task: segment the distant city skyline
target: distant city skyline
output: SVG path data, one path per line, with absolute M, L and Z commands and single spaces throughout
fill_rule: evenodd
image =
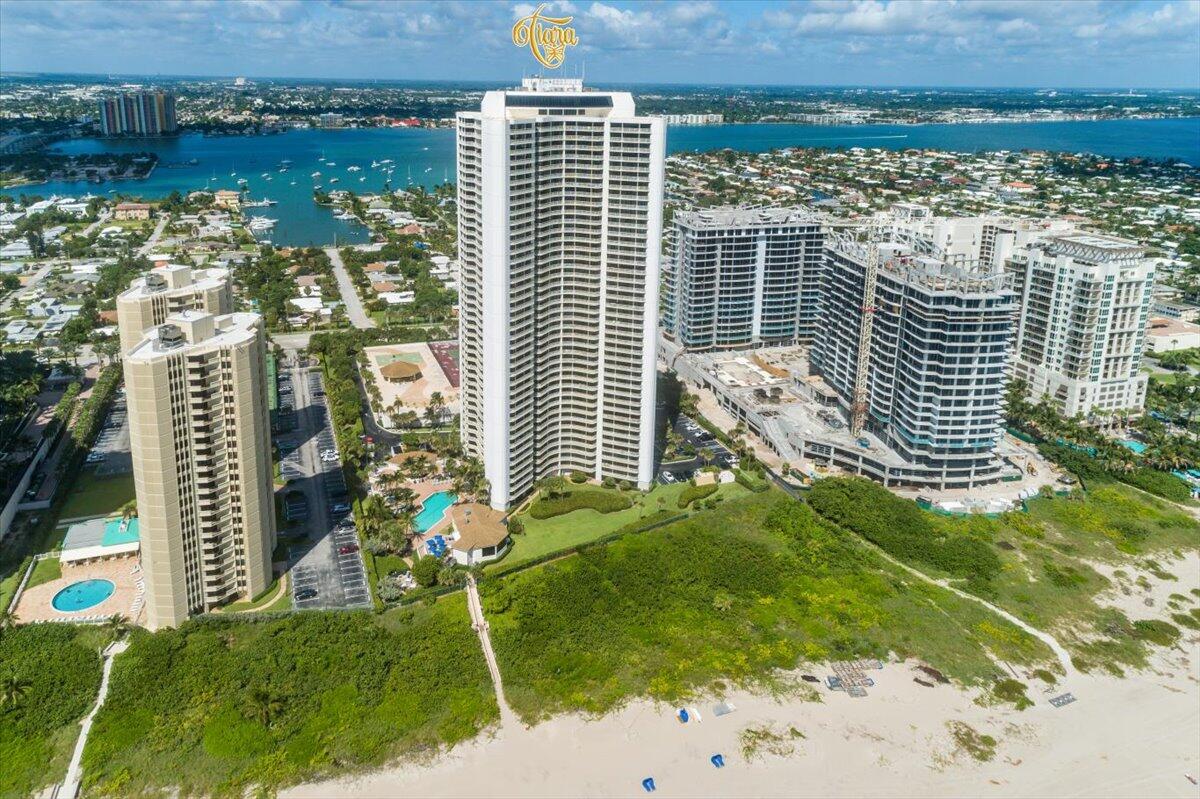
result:
M 571 17 L 581 43 L 567 50 L 565 67 L 548 74 L 587 78 L 589 83 L 1034 88 L 1200 88 L 1200 0 L 1083 1 L 1066 3 L 1014 2 L 809 1 L 805 2 L 595 2 L 548 2 L 546 13 Z M 513 46 L 510 36 L 511 23 L 537 6 L 526 2 L 375 2 L 371 0 L 277 1 L 79 2 L 0 2 L 0 73 L 23 72 L 328 80 L 492 81 L 540 71 L 527 49 Z M 120 47 L 80 47 L 88 40 L 120 42 Z

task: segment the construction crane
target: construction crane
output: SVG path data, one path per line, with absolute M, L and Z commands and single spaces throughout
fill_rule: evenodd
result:
M 875 298 L 879 258 L 878 236 L 875 227 L 868 227 L 866 234 L 866 248 L 867 252 L 861 312 L 861 317 L 854 386 L 850 418 L 850 434 L 854 437 L 859 437 L 865 424 L 868 407 L 868 380 L 870 365 L 870 353 L 875 309 Z

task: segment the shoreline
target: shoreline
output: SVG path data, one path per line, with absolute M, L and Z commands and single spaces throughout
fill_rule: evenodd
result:
M 413 763 L 397 763 L 369 773 L 298 785 L 278 792 L 281 797 L 507 796 L 632 796 L 644 794 L 641 781 L 650 776 L 664 796 L 1030 796 L 1197 796 L 1200 791 L 1188 778 L 1200 778 L 1200 730 L 1193 711 L 1200 698 L 1200 635 L 1190 634 L 1176 649 L 1155 651 L 1150 669 L 1121 678 L 1082 674 L 1044 691 L 1030 684 L 1033 707 L 1018 712 L 1010 706 L 983 706 L 975 700 L 982 692 L 943 684 L 930 688 L 915 683 L 915 662 L 887 663 L 864 699 L 819 688 L 820 701 L 774 698 L 737 690 L 724 697 L 737 710 L 717 718 L 713 713 L 714 697 L 687 703 L 702 717 L 685 725 L 674 719 L 674 707 L 642 699 L 595 720 L 576 715 L 556 716 L 533 727 L 494 728 L 451 750 Z M 995 737 L 995 756 L 981 762 L 955 739 L 955 730 Z M 743 749 L 745 729 L 770 730 L 781 737 L 748 758 Z M 1077 701 L 1055 708 L 1048 699 L 1070 691 Z M 717 769 L 708 758 L 721 753 L 727 766 Z

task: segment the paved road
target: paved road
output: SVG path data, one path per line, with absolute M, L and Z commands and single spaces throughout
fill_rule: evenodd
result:
M 98 227 L 109 220 L 111 216 L 111 212 L 107 208 L 98 213 L 96 221 L 90 224 L 82 230 L 81 235 L 85 237 L 88 236 Z
M 30 280 L 26 283 L 24 287 L 13 292 L 0 303 L 0 311 L 7 312 L 14 302 L 18 299 L 24 298 L 32 292 L 38 284 L 42 281 L 55 265 L 62 262 L 47 262 L 39 267 Z
M 339 291 L 345 303 L 348 318 L 355 327 L 362 328 L 373 328 L 377 325 L 367 314 L 358 295 L 357 291 L 346 270 L 337 248 L 330 247 L 323 250 L 330 258 L 333 265 Z
M 165 215 L 160 215 L 159 221 L 148 239 L 138 250 L 138 254 L 144 256 L 149 254 L 158 241 L 170 218 Z
M 289 552 L 293 605 L 300 609 L 354 607 L 368 607 L 371 602 L 363 563 L 351 513 L 333 514 L 331 507 L 345 489 L 339 460 L 321 461 L 321 450 L 336 449 L 325 403 L 320 374 L 293 366 L 289 371 L 298 425 L 298 430 L 277 437 L 277 441 L 297 443 L 297 449 L 286 459 L 289 473 L 298 473 L 288 489 L 302 491 L 308 500 L 309 516 L 305 526 L 307 537 L 303 543 L 292 545 Z M 296 594 L 315 589 L 315 596 L 297 600 Z M 353 552 L 339 553 L 338 549 L 349 546 L 354 548 Z
M 305 332 L 287 333 L 272 333 L 270 336 L 273 341 L 285 350 L 293 351 L 306 349 L 313 334 L 310 330 Z

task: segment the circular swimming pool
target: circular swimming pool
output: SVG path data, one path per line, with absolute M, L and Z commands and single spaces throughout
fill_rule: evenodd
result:
M 91 579 L 71 584 L 59 591 L 52 599 L 53 608 L 61 612 L 75 612 L 87 609 L 97 605 L 109 598 L 115 592 L 115 586 L 113 582 L 105 579 Z

